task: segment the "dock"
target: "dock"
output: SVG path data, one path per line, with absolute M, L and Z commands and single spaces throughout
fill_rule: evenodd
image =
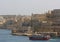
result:
M 23 33 L 12 33 L 12 35 L 21 36 L 29 36 L 33 34 Z

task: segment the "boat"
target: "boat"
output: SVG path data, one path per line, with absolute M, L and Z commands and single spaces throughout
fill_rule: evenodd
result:
M 28 39 L 33 40 L 49 40 L 50 39 L 50 35 L 32 35 L 28 37 L 30 38 Z

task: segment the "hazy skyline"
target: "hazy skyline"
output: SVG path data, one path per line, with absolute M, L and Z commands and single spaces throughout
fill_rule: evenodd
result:
M 49 10 L 56 9 L 60 9 L 60 0 L 0 0 L 0 15 L 3 14 L 3 15 L 6 14 L 13 14 L 17 15 L 18 14 L 27 15 L 31 15 L 33 13 L 44 13 L 48 11 Z

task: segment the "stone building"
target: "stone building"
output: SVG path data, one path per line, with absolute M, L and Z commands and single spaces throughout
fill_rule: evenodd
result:
M 55 9 L 51 11 L 48 11 L 48 13 L 45 14 L 34 14 L 32 15 L 32 20 L 35 20 L 33 21 L 33 28 L 36 28 L 34 26 L 36 26 L 38 24 L 40 26 L 39 29 L 38 29 L 38 26 L 37 29 L 39 30 L 39 32 L 42 32 L 42 33 L 50 33 L 50 34 L 54 34 L 58 36 L 60 36 L 60 9 Z M 36 23 L 39 22 L 40 24 Z M 35 21 L 35 22 L 34 22 Z M 36 24 L 36 25 L 35 25 Z
M 48 26 L 46 14 L 32 14 L 32 29 L 36 30 L 34 31 L 42 32 L 46 32 L 47 31 L 46 28 Z
M 58 36 L 60 36 L 60 9 L 55 9 L 50 12 L 52 13 L 49 13 L 46 15 L 50 24 L 50 25 L 49 29 L 50 27 L 52 32 L 57 32 Z

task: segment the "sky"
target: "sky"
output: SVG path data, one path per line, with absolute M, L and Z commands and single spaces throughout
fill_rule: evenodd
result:
M 0 15 L 5 15 L 9 14 L 14 15 L 12 14 L 17 15 L 31 15 L 32 13 L 35 14 L 39 14 L 47 12 L 48 10 L 59 9 L 60 9 L 60 0 L 0 0 Z

